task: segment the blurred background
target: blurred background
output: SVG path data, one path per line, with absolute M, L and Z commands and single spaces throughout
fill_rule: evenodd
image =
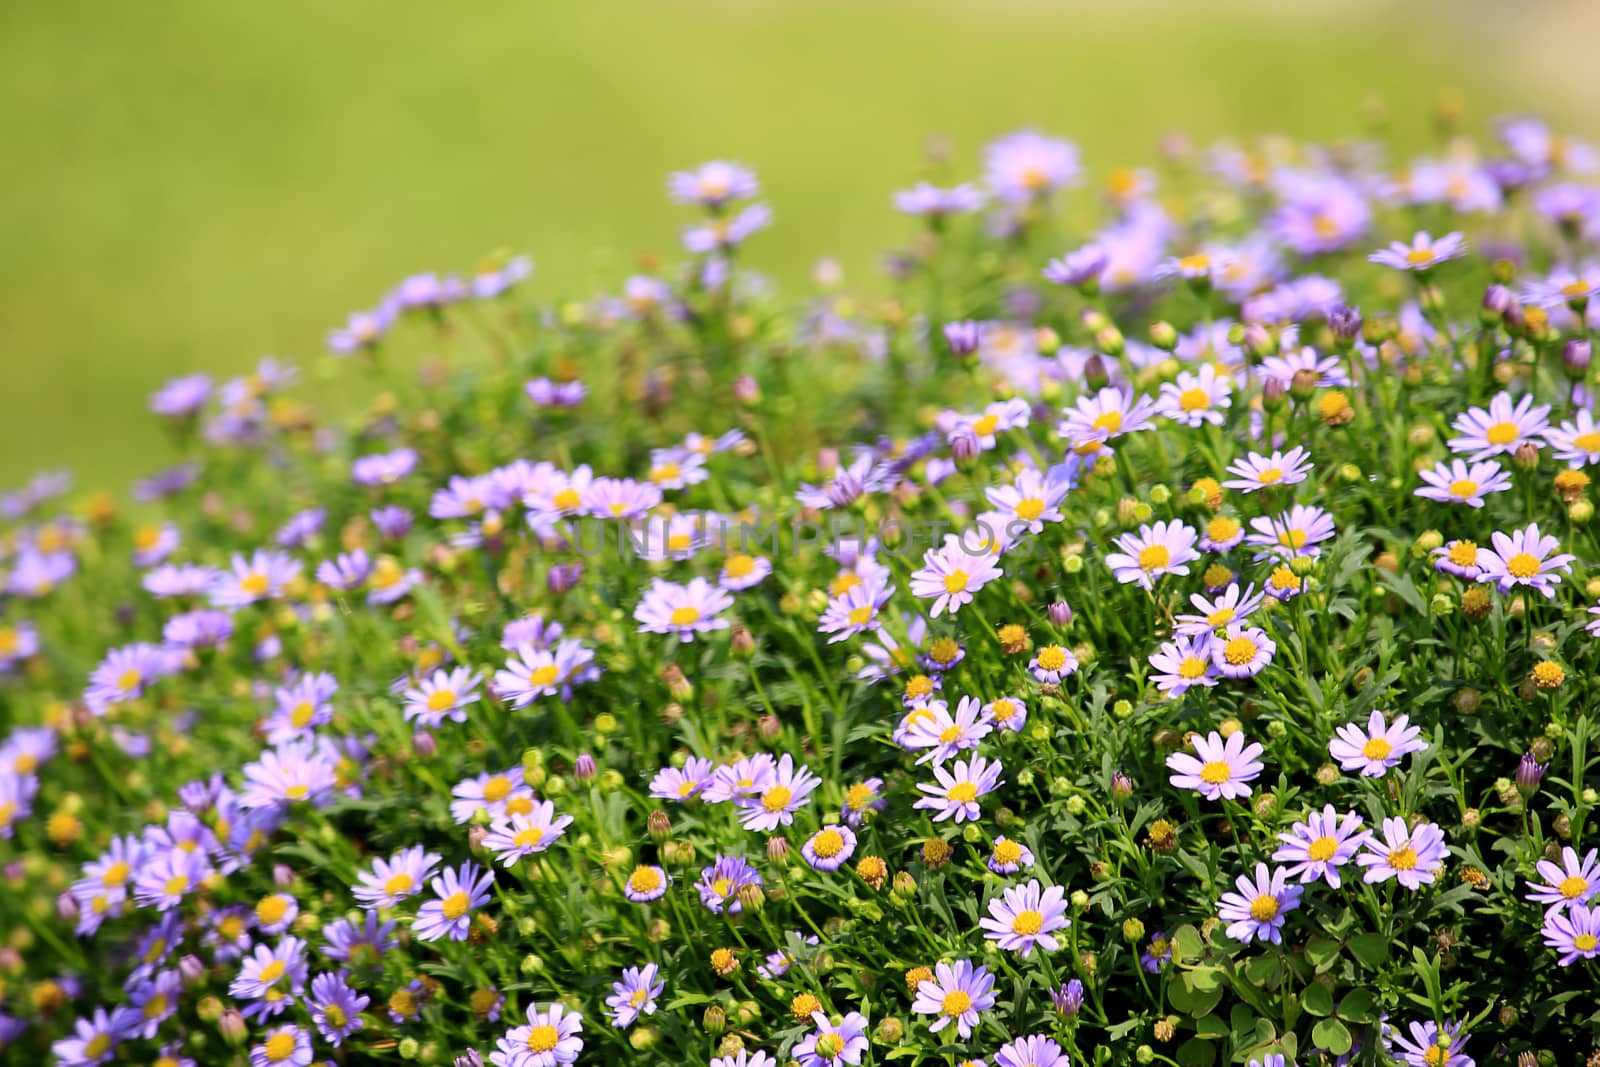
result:
M 685 211 L 665 201 L 665 173 L 714 157 L 739 160 L 758 169 L 778 222 L 752 244 L 750 263 L 785 284 L 798 284 L 821 255 L 839 258 L 853 287 L 883 288 L 877 255 L 911 226 L 888 209 L 889 193 L 917 176 L 927 135 L 949 137 L 963 172 L 975 173 L 982 142 L 1026 123 L 1078 141 L 1093 179 L 1115 165 L 1150 161 L 1164 132 L 1182 129 L 1195 140 L 1270 132 L 1330 140 L 1362 134 L 1380 103 L 1387 135 L 1403 150 L 1427 146 L 1438 92 L 1455 90 L 1471 130 L 1506 112 L 1537 111 L 1574 134 L 1600 134 L 1600 71 L 1584 52 L 1600 30 L 1600 3 L 1560 3 L 1166 2 L 1051 3 L 1046 0 L 696 0 L 560 3 L 496 0 L 450 5 L 397 0 L 284 0 L 271 4 L 15 0 L 0 12 L 0 260 L 6 418 L 0 421 L 0 487 L 43 467 L 71 466 L 81 487 L 114 487 L 173 459 L 145 405 L 149 390 L 181 371 L 238 372 L 268 353 L 308 362 L 322 357 L 325 332 L 412 271 L 469 271 L 493 249 L 528 251 L 538 263 L 529 291 L 540 300 L 586 297 L 617 284 L 647 250 L 673 259 Z

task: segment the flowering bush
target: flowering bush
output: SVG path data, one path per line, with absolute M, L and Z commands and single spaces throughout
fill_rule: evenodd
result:
M 419 274 L 333 333 L 313 391 L 281 360 L 217 388 L 205 374 L 172 381 L 151 398 L 185 461 L 135 486 L 129 507 L 99 495 L 59 508 L 68 481 L 53 473 L 6 497 L 3 690 L 0 1044 L 12 1063 L 365 1064 L 991 1065 L 1579 1062 L 1599 1045 L 1600 869 L 1592 817 L 1600 765 L 1592 695 L 1600 572 L 1586 468 L 1600 460 L 1590 341 L 1600 322 L 1600 198 L 1594 150 L 1517 119 L 1485 156 L 1456 139 L 1436 158 L 1389 166 L 1371 146 L 1229 145 L 1109 178 L 1107 222 L 1086 240 L 1066 239 L 1060 206 L 1081 170 L 1072 144 L 1027 131 L 990 145 L 981 184 L 919 185 L 894 197 L 915 233 L 890 262 L 892 297 L 853 301 L 824 264 L 813 296 L 793 308 L 739 264 L 771 216 L 750 170 L 718 162 L 670 178 L 691 220 L 682 269 L 627 278 L 620 295 L 536 309 L 520 296 L 527 260 L 500 258 L 468 280 Z M 307 393 L 352 392 L 370 375 L 379 389 L 359 418 L 318 416 Z

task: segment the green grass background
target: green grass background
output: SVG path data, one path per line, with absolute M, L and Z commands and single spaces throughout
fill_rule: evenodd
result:
M 0 420 L 0 486 L 43 466 L 71 465 L 84 485 L 114 487 L 172 458 L 144 407 L 147 391 L 174 373 L 203 368 L 226 374 L 266 354 L 319 358 L 324 332 L 409 271 L 470 268 L 486 251 L 507 246 L 535 255 L 539 296 L 586 296 L 621 279 L 641 250 L 673 254 L 682 213 L 664 201 L 664 172 L 712 157 L 736 158 L 759 169 L 779 223 L 753 246 L 752 263 L 792 283 L 822 254 L 841 258 L 853 283 L 878 285 L 877 253 L 906 234 L 886 198 L 916 172 L 925 134 L 947 134 L 970 166 L 983 140 L 1026 123 L 1077 139 L 1091 168 L 1149 160 L 1163 131 L 1182 128 L 1199 139 L 1271 131 L 1331 138 L 1361 132 L 1363 100 L 1384 100 L 1401 145 L 1426 144 L 1432 100 L 1441 86 L 1459 89 L 1474 124 L 1511 109 L 1538 109 L 1579 132 L 1594 133 L 1592 84 L 1563 75 L 1583 4 L 1549 3 L 1517 12 L 1487 4 L 1047 3 L 1042 0 L 799 3 L 669 0 L 631 2 L 288 0 L 263 5 L 217 0 L 17 0 L 0 9 L 0 296 L 6 417 Z

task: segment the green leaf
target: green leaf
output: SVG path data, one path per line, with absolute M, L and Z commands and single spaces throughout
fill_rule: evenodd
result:
M 1171 991 L 1175 994 L 1180 987 L 1188 994 L 1188 1009 L 1180 1008 L 1192 1017 L 1198 1018 L 1210 1013 L 1222 999 L 1224 990 L 1221 981 L 1214 981 L 1219 973 L 1213 968 L 1208 968 L 1201 972 L 1181 972 L 1177 983 Z M 1178 997 L 1174 995 L 1172 999 L 1175 1007 L 1178 1006 Z M 1196 975 L 1200 975 L 1199 981 L 1195 982 Z
M 1197 1034 L 1201 1037 L 1210 1038 L 1224 1038 L 1229 1036 L 1230 1032 L 1228 1025 L 1217 1015 L 1207 1015 L 1197 1020 L 1196 1027 Z
M 1389 949 L 1389 941 L 1382 934 L 1368 933 L 1355 936 L 1348 943 L 1351 952 L 1365 965 L 1375 969 L 1388 959 Z
M 1327 965 L 1337 959 L 1340 951 L 1340 946 L 1338 942 L 1328 938 L 1317 936 L 1310 939 L 1305 948 L 1305 958 L 1320 972 Z
M 1333 1014 L 1333 1000 L 1331 988 L 1321 983 L 1315 982 L 1307 987 L 1303 995 L 1302 1002 L 1306 1011 L 1317 1016 L 1325 1017 Z
M 1280 984 L 1282 976 L 1282 968 L 1276 956 L 1264 955 L 1253 958 L 1245 964 L 1244 973 L 1249 982 L 1261 989 L 1274 989 Z
M 1183 980 L 1193 990 L 1197 992 L 1209 992 L 1222 986 L 1223 982 L 1223 974 L 1217 967 L 1198 967 L 1184 973 Z
M 1204 944 L 1200 933 L 1197 928 L 1191 925 L 1186 925 L 1178 929 L 1171 937 L 1172 954 L 1174 961 L 1180 963 L 1199 959 L 1204 953 Z
M 1177 1060 L 1184 1067 L 1209 1067 L 1216 1062 L 1217 1052 L 1209 1042 L 1199 1038 L 1191 1038 L 1177 1049 Z
M 1326 1049 L 1335 1055 L 1342 1055 L 1350 1051 L 1353 1045 L 1352 1035 L 1342 1022 L 1334 1018 L 1326 1018 L 1319 1021 L 1313 1029 L 1312 1038 L 1315 1044 Z
M 1349 993 L 1340 1000 L 1337 1009 L 1337 1016 L 1351 1023 L 1362 1024 L 1370 1023 L 1373 1018 L 1374 997 L 1370 991 L 1364 988 L 1357 988 Z

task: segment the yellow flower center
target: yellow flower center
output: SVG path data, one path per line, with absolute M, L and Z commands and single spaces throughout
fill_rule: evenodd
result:
M 905 691 L 906 696 L 916 699 L 930 695 L 933 690 L 933 681 L 925 675 L 918 675 L 908 680 Z
M 146 1019 L 155 1019 L 161 1016 L 167 1009 L 168 999 L 164 993 L 156 993 L 150 997 L 143 1006 L 142 1011 Z
M 755 559 L 747 554 L 737 554 L 728 558 L 724 565 L 724 571 L 728 576 L 738 579 L 749 576 L 755 568 Z
M 684 627 L 692 625 L 700 619 L 700 612 L 698 608 L 688 605 L 673 609 L 668 621 L 675 626 Z
M 1177 673 L 1182 678 L 1189 680 L 1200 678 L 1206 673 L 1209 662 L 1196 656 L 1191 655 L 1185 657 L 1179 664 Z
M 1113 409 L 1102 414 L 1093 421 L 1092 426 L 1097 431 L 1112 433 L 1119 431 L 1122 425 L 1122 412 Z
M 577 490 L 571 487 L 567 487 L 557 492 L 552 498 L 552 502 L 557 509 L 565 511 L 574 510 L 581 506 L 581 495 Z
M 1244 636 L 1237 636 L 1227 641 L 1224 647 L 1224 657 L 1227 663 L 1233 666 L 1245 665 L 1253 662 L 1257 654 L 1257 644 L 1251 639 Z
M 1005 723 L 1016 713 L 1016 705 L 1009 699 L 1003 698 L 994 702 L 991 708 L 993 717 L 997 722 Z
M 270 926 L 280 922 L 288 911 L 289 900 L 281 895 L 273 895 L 262 899 L 256 907 L 256 917 L 263 926 Z
M 1407 264 L 1415 267 L 1428 265 L 1434 258 L 1432 250 L 1427 248 L 1412 248 L 1406 254 L 1405 259 Z
M 667 462 L 652 468 L 650 475 L 654 482 L 664 482 L 676 480 L 681 476 L 681 468 L 677 463 Z
M 468 895 L 465 891 L 458 890 L 444 898 L 441 902 L 441 910 L 444 917 L 450 920 L 455 920 L 465 915 L 469 907 L 470 901 Z
M 263 984 L 270 984 L 277 981 L 285 973 L 286 967 L 285 962 L 279 959 L 271 959 L 258 973 L 258 981 Z
M 851 786 L 847 792 L 846 805 L 851 811 L 861 811 L 871 802 L 874 796 L 874 791 L 868 786 L 863 783 L 858 783 Z
M 943 585 L 947 593 L 954 594 L 965 590 L 970 580 L 969 574 L 965 570 L 957 569 L 944 576 Z
M 542 688 L 552 686 L 559 678 L 560 668 L 554 663 L 540 666 L 531 670 L 528 675 L 528 685 L 533 688 Z M 678 614 L 675 612 L 673 617 L 675 622 Z
M 142 675 L 139 670 L 131 668 L 120 673 L 116 680 L 117 687 L 125 693 L 135 690 L 141 684 Z
M 824 858 L 831 858 L 839 854 L 844 848 L 844 838 L 838 831 L 829 829 L 821 832 L 813 839 L 812 850 L 818 856 Z
M 260 597 L 266 593 L 270 585 L 270 579 L 265 573 L 253 572 L 242 578 L 239 584 L 242 591 L 254 597 Z
M 978 792 L 976 784 L 966 781 L 953 784 L 947 791 L 947 798 L 960 803 L 970 803 L 976 799 Z
M 854 608 L 848 612 L 847 618 L 850 624 L 856 626 L 863 626 L 872 618 L 874 610 L 872 605 L 866 604 Z
M 1458 541 L 1451 548 L 1448 554 L 1448 558 L 1452 564 L 1462 567 L 1468 567 L 1476 565 L 1477 547 L 1475 543 L 1470 541 Z
M 1227 761 L 1215 760 L 1205 763 L 1202 767 L 1199 776 L 1203 782 L 1214 785 L 1225 783 L 1231 778 L 1232 770 Z
M 341 1028 L 347 1023 L 347 1015 L 338 1004 L 328 1003 L 322 1009 L 325 1020 L 334 1028 Z
M 981 437 L 993 434 L 997 428 L 999 417 L 993 414 L 987 414 L 973 421 L 971 428 L 974 434 Z
M 1390 852 L 1388 856 L 1388 863 L 1391 868 L 1398 871 L 1404 871 L 1416 869 L 1418 858 L 1414 849 L 1409 844 L 1401 848 Z
M 115 887 L 124 885 L 131 874 L 131 866 L 123 861 L 116 861 L 106 868 L 101 877 L 102 884 L 107 887 Z
M 655 870 L 647 867 L 639 867 L 634 870 L 628 881 L 629 886 L 634 892 L 642 894 L 652 892 L 659 888 L 661 879 Z
M 1207 622 L 1210 627 L 1215 628 L 1223 627 L 1234 619 L 1237 611 L 1231 607 L 1223 607 L 1207 614 Z
M 103 1055 L 110 1049 L 111 1039 L 108 1034 L 101 1032 L 94 1035 L 84 1046 L 84 1054 L 86 1059 L 94 1059 Z
M 169 895 L 181 895 L 186 891 L 189 885 L 189 878 L 185 875 L 180 875 L 171 876 L 164 884 L 164 892 Z
M 526 1041 L 527 1048 L 531 1052 L 537 1054 L 549 1052 L 554 1049 L 559 1042 L 559 1032 L 556 1027 L 546 1024 L 542 1024 L 530 1028 Z
M 296 1043 L 294 1033 L 287 1031 L 281 1031 L 271 1036 L 265 1043 L 264 1050 L 269 1062 L 281 1062 L 286 1061 L 294 1054 Z
M 1041 912 L 1029 908 L 1016 914 L 1012 924 L 1013 932 L 1019 935 L 1028 936 L 1037 934 L 1041 931 L 1043 923 L 1043 916 Z
M 1574 899 L 1578 897 L 1588 889 L 1588 882 L 1581 875 L 1572 875 L 1563 880 L 1558 887 L 1563 898 Z
M 1580 951 L 1585 952 L 1593 952 L 1600 944 L 1600 940 L 1594 933 L 1584 933 L 1576 936 L 1573 941 L 1573 946 Z
M 837 1057 L 844 1051 L 844 1040 L 836 1034 L 829 1033 L 818 1037 L 815 1044 L 815 1049 L 818 1054 L 831 1059 Z
M 1008 866 L 1019 863 L 1022 856 L 1022 848 L 1019 843 L 1009 840 L 1005 840 L 996 843 L 993 852 L 993 858 L 997 865 Z
M 1171 562 L 1171 552 L 1165 545 L 1153 544 L 1142 549 L 1137 558 L 1138 566 L 1145 571 L 1151 571 L 1165 567 Z
M 1190 272 L 1208 271 L 1210 264 L 1209 256 L 1203 253 L 1197 253 L 1181 257 L 1178 262 L 1181 271 Z
M 1578 450 L 1591 453 L 1600 451 L 1600 430 L 1575 436 L 1572 440 L 1572 445 Z
M 1181 392 L 1179 399 L 1179 407 L 1186 412 L 1190 412 L 1208 409 L 1212 403 L 1208 391 L 1198 387 L 1194 387 Z
M 1273 484 L 1281 480 L 1284 476 L 1284 470 L 1280 467 L 1271 467 L 1259 471 L 1256 476 L 1259 483 L 1265 485 Z
M 292 708 L 290 715 L 290 723 L 297 728 L 304 728 L 311 722 L 315 710 L 313 704 L 307 701 L 301 701 Z
M 11 656 L 17 652 L 20 646 L 20 633 L 13 627 L 0 627 L 0 655 Z
M 1038 664 L 1043 670 L 1056 671 L 1065 666 L 1067 659 L 1065 651 L 1059 646 L 1051 645 L 1041 649 L 1037 657 Z
M 543 829 L 538 827 L 528 827 L 514 834 L 513 842 L 519 848 L 531 849 L 539 844 L 543 838 Z
M 1280 532 L 1278 536 L 1278 542 L 1281 546 L 1293 549 L 1298 549 L 1304 546 L 1308 539 L 1308 532 L 1302 529 L 1292 528 Z
M 1044 502 L 1041 498 L 1031 497 L 1019 500 L 1014 509 L 1016 516 L 1024 521 L 1031 522 L 1039 519 L 1045 508 Z
M 1540 559 L 1526 552 L 1518 552 L 1506 561 L 1506 570 L 1514 577 L 1521 579 L 1527 579 L 1539 574 L 1541 563 Z
M 713 893 L 717 896 L 725 899 L 733 893 L 733 884 L 731 879 L 724 877 L 715 880 L 711 886 Z
M 1308 855 L 1311 860 L 1319 862 L 1325 862 L 1334 856 L 1337 850 L 1337 840 L 1331 836 L 1320 836 L 1309 843 L 1307 850 Z
M 1267 922 L 1277 917 L 1280 907 L 1278 899 L 1274 896 L 1269 894 L 1264 894 L 1256 897 L 1250 904 L 1250 914 L 1253 919 L 1259 922 Z
M 429 695 L 426 706 L 429 711 L 438 713 L 450 710 L 454 705 L 457 699 L 457 694 L 451 689 L 438 689 Z
M 1460 499 L 1469 499 L 1477 494 L 1480 484 L 1471 479 L 1460 479 L 1452 482 L 1449 487 L 1449 493 L 1453 496 Z
M 1241 528 L 1239 523 L 1227 516 L 1218 516 L 1211 519 L 1207 526 L 1207 538 L 1216 542 L 1226 542 L 1238 534 Z
M 788 787 L 778 784 L 769 788 L 763 793 L 761 801 L 763 808 L 770 813 L 774 813 L 784 810 L 792 799 L 792 792 Z
M 1485 438 L 1488 443 L 1499 446 L 1508 444 L 1517 439 L 1519 435 L 1519 430 L 1517 424 L 1507 421 L 1503 421 L 1491 425 L 1485 432 Z
M 493 803 L 501 801 L 513 790 L 513 784 L 509 777 L 504 775 L 494 775 L 483 785 L 483 800 Z
M 942 1011 L 944 1015 L 951 1017 L 957 1017 L 970 1010 L 973 1003 L 971 996 L 963 990 L 956 989 L 948 992 L 944 995 L 942 1003 Z
M 959 725 L 953 724 L 941 730 L 939 737 L 940 742 L 947 745 L 960 739 L 962 735 L 962 731 Z
M 1380 761 L 1389 758 L 1393 750 L 1393 746 L 1387 739 L 1380 737 L 1374 737 L 1365 742 L 1362 748 L 1362 755 L 1369 760 Z

